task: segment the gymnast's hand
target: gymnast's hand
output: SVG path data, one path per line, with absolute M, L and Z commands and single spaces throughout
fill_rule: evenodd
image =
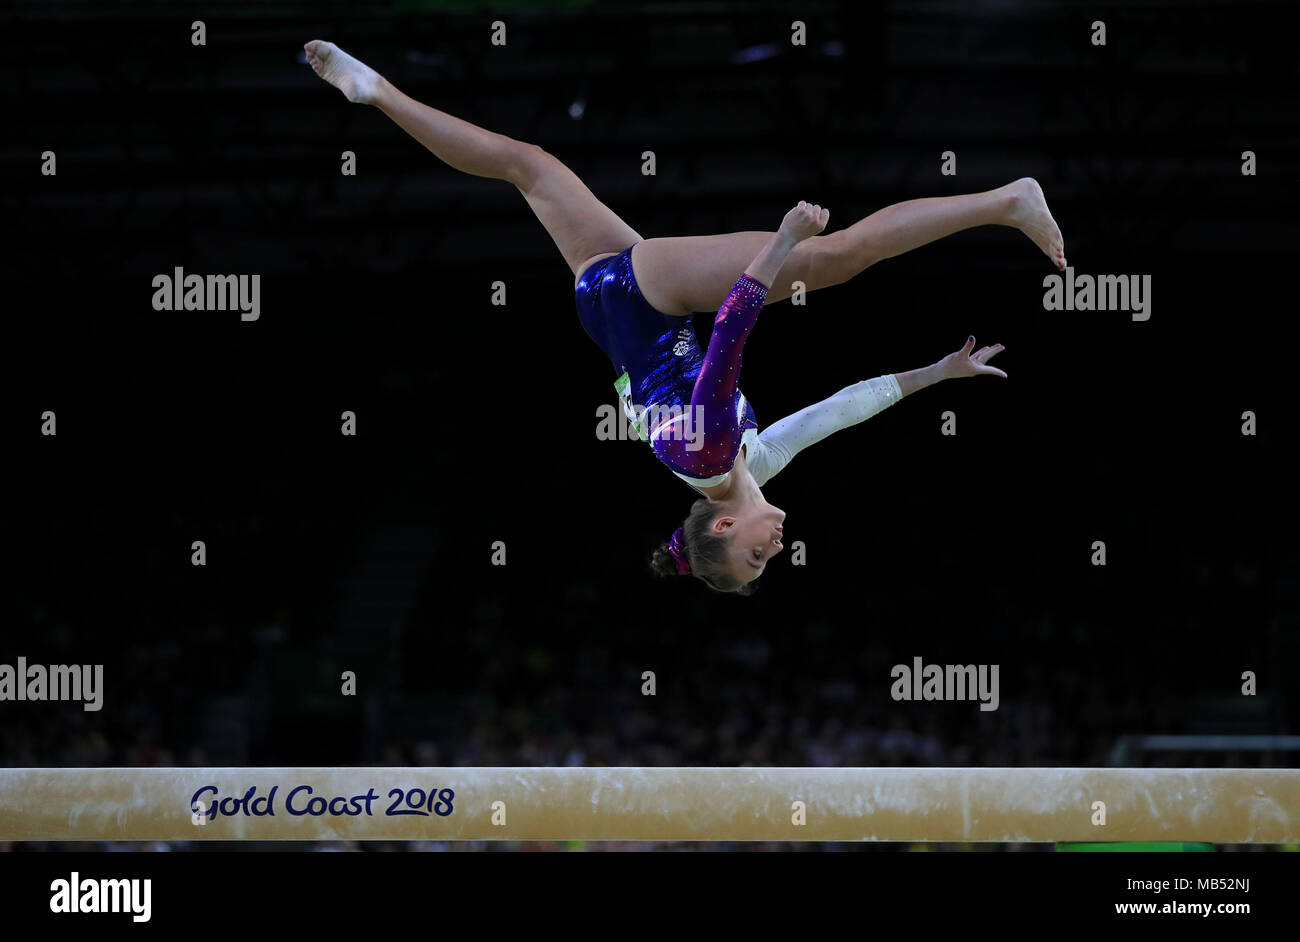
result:
M 982 375 L 995 375 L 1007 379 L 1007 374 L 1000 369 L 987 365 L 989 360 L 1005 347 L 1001 344 L 986 346 L 971 354 L 976 339 L 971 335 L 964 346 L 959 350 L 944 357 L 937 365 L 942 379 Z
M 827 224 L 830 209 L 824 209 L 817 205 L 801 201 L 785 215 L 778 231 L 789 239 L 791 244 L 795 244 L 821 232 Z

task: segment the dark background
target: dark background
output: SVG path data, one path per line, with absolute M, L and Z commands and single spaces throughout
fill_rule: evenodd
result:
M 0 765 L 1291 765 L 1294 752 L 1145 752 L 1116 746 L 1135 734 L 1296 734 L 1299 717 L 1294 444 L 1297 18 L 1289 3 L 800 3 L 527 5 L 480 9 L 416 3 L 48 3 L 4 10 L 2 202 L 4 540 L 0 663 L 104 663 L 106 705 L 0 703 Z M 1008 347 L 995 363 L 1012 377 L 943 383 L 801 454 L 764 492 L 788 513 L 785 542 L 805 541 L 807 566 L 778 556 L 751 599 L 715 595 L 693 580 L 656 580 L 646 563 L 693 498 L 638 442 L 596 440 L 596 408 L 614 401 L 610 365 L 577 323 L 568 269 L 514 187 L 450 170 L 374 109 L 350 105 L 297 58 L 309 38 L 331 39 L 425 103 L 553 152 L 646 238 L 772 228 L 799 198 L 829 206 L 834 230 L 901 199 L 985 190 L 1029 174 L 1041 181 L 1078 273 L 1152 275 L 1152 316 L 1042 310 L 1047 258 L 1014 229 L 975 229 L 873 267 L 847 284 L 766 309 L 747 347 L 743 385 L 763 426 L 858 379 L 920 367 L 959 347 L 967 334 Z M 890 666 L 925 662 L 1000 664 L 1001 707 L 891 701 Z M 262 313 L 153 311 L 151 278 L 179 266 L 197 274 L 260 273 Z M 341 671 L 357 671 L 359 696 L 339 696 Z M 808 47 L 789 47 L 791 20 L 807 23 Z M 358 437 L 339 435 L 341 411 L 358 413 Z M 507 21 L 508 46 L 489 45 L 490 22 Z M 940 436 L 940 412 L 957 412 L 958 436 Z M 939 175 L 942 151 L 957 152 L 958 177 Z M 190 45 L 191 20 L 207 22 L 207 47 Z M 58 437 L 39 435 L 45 409 L 58 413 Z M 191 541 L 207 542 L 208 566 L 190 565 Z M 774 56 L 744 63 L 741 51 L 775 43 Z M 339 174 L 341 151 L 357 153 L 358 176 Z M 1107 22 L 1108 46 L 1090 44 L 1092 20 Z M 1242 150 L 1257 152 L 1258 176 L 1240 174 Z M 45 149 L 57 152 L 58 176 L 38 172 Z M 490 305 L 496 279 L 508 283 L 508 307 Z M 644 670 L 657 672 L 658 696 L 640 695 Z M 1240 695 L 1244 670 L 1258 674 L 1258 696 Z M 657 153 L 658 175 L 640 175 L 642 151 Z M 1108 565 L 1091 566 L 1092 541 L 1106 541 Z M 506 541 L 508 566 L 490 565 L 494 540 Z M 1245 410 L 1259 417 L 1254 438 L 1239 432 Z

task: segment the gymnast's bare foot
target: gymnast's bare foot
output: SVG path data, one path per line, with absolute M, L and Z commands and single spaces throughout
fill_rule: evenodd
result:
M 307 61 L 319 76 L 342 92 L 350 102 L 368 104 L 375 102 L 382 79 L 375 71 L 330 42 L 314 40 L 304 44 Z
M 1024 177 L 1006 186 L 1013 197 L 1007 223 L 1021 230 L 1062 270 L 1066 267 L 1062 235 L 1047 206 L 1043 192 L 1037 181 L 1030 177 Z

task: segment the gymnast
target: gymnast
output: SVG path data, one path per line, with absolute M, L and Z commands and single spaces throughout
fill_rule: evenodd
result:
M 776 232 L 747 231 L 705 236 L 644 239 L 598 199 L 566 165 L 540 147 L 489 131 L 411 99 L 366 65 L 327 41 L 305 43 L 306 59 L 316 73 L 355 103 L 374 105 L 441 160 L 459 171 L 515 184 L 550 235 L 573 274 L 581 325 L 611 360 L 624 411 L 659 460 L 700 494 L 682 525 L 653 554 L 652 567 L 662 575 L 692 574 L 717 591 L 748 594 L 769 560 L 782 550 L 784 512 L 766 501 L 760 489 L 801 450 L 839 430 L 865 420 L 914 391 L 947 378 L 1007 374 L 987 362 L 1004 348 L 1000 343 L 974 351 L 975 338 L 928 367 L 861 381 L 760 431 L 752 407 L 738 388 L 743 345 L 763 305 L 790 298 L 799 282 L 809 291 L 844 282 L 875 263 L 971 227 L 991 224 L 1019 228 L 1062 270 L 1066 267 L 1062 237 L 1036 181 L 1027 177 L 983 193 L 905 201 L 882 209 L 844 229 L 822 235 L 829 210 L 803 200 L 786 214 Z M 696 311 L 718 312 L 706 351 L 700 349 L 689 317 Z

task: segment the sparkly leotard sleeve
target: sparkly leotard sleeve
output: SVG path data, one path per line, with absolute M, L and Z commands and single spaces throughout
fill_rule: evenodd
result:
M 742 273 L 718 312 L 703 363 L 695 382 L 688 411 L 661 419 L 651 428 L 650 443 L 657 457 L 680 475 L 697 479 L 708 479 L 730 472 L 742 444 L 745 401 L 738 388 L 744 343 L 754 325 L 766 299 L 768 287 L 747 274 Z

